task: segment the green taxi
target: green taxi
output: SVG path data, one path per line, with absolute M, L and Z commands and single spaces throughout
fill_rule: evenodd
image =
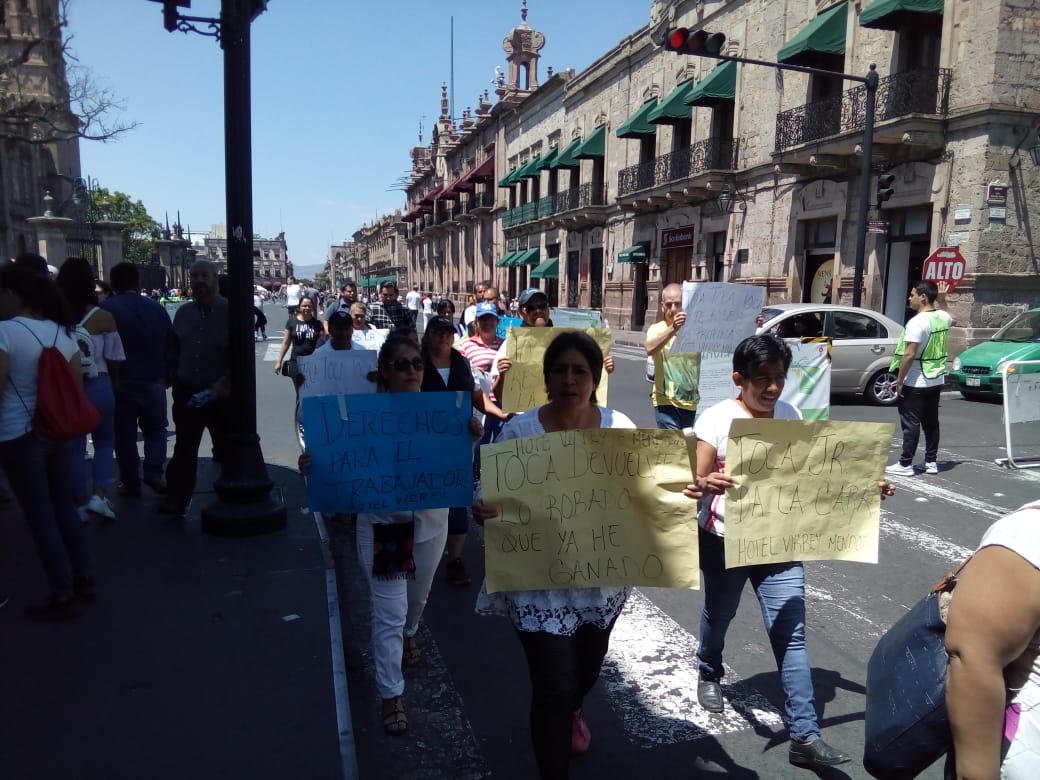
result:
M 1040 308 L 1033 308 L 1019 314 L 996 332 L 991 338 L 966 350 L 953 360 L 947 383 L 954 388 L 959 390 L 966 399 L 999 398 L 1003 392 L 1001 369 L 1010 361 L 1027 361 L 1040 360 Z

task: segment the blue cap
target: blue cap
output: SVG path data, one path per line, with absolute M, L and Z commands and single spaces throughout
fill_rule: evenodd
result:
M 476 304 L 476 317 L 479 318 L 488 315 L 492 315 L 499 318 L 499 312 L 495 302 L 484 301 Z

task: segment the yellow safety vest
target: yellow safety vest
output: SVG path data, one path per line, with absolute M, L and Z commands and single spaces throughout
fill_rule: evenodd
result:
M 944 374 L 946 370 L 947 355 L 947 336 L 949 329 L 949 320 L 935 310 L 930 318 L 930 334 L 927 342 L 914 358 L 921 362 L 921 369 L 924 376 L 930 379 L 936 378 Z M 899 365 L 905 352 L 905 328 L 899 339 L 889 370 L 894 372 L 898 370 Z

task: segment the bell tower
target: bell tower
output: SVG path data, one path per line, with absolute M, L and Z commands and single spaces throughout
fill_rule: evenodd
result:
M 506 54 L 509 65 L 508 79 L 495 90 L 501 96 L 509 93 L 534 91 L 538 86 L 537 64 L 540 56 L 539 51 L 545 46 L 545 39 L 543 34 L 530 28 L 527 23 L 527 0 L 522 0 L 520 25 L 512 29 L 503 41 L 503 49 Z

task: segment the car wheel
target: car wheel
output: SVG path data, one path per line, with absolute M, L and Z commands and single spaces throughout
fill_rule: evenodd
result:
M 896 392 L 896 374 L 884 368 L 875 374 L 868 382 L 865 394 L 868 400 L 875 405 L 886 406 L 895 405 L 898 401 L 898 396 Z

